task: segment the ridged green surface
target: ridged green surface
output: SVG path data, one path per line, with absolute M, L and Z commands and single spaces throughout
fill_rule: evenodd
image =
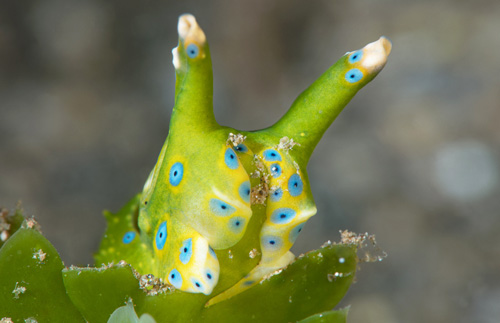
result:
M 246 291 L 220 303 L 215 304 L 204 311 L 201 316 L 208 322 L 217 322 L 221 318 L 225 318 L 229 322 L 233 320 L 239 322 L 293 322 L 304 318 L 315 313 L 331 310 L 344 296 L 353 280 L 357 262 L 355 247 L 342 245 L 335 245 L 325 247 L 307 254 L 290 265 L 280 273 L 275 275 Z M 341 273 L 342 277 L 336 277 L 336 273 Z
M 129 298 L 133 301 L 138 316 L 147 313 L 153 316 L 157 322 L 287 322 L 300 320 L 314 314 L 330 310 L 342 299 L 350 285 L 354 276 L 357 262 L 355 247 L 346 245 L 330 245 L 309 253 L 298 259 L 282 271 L 248 290 L 229 299 L 208 307 L 204 306 L 211 297 L 200 294 L 193 294 L 177 291 L 150 296 L 139 289 L 139 285 L 129 266 L 115 266 L 104 270 L 90 269 L 71 269 L 63 271 L 64 281 L 70 298 L 89 322 L 99 322 L 107 320 L 116 308 L 123 306 Z

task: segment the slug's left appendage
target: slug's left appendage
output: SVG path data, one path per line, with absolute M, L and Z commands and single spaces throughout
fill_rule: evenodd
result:
M 172 50 L 173 60 L 173 64 L 175 68 L 176 76 L 175 105 L 171 120 L 171 127 L 175 124 L 183 125 L 174 131 L 170 130 L 171 133 L 184 134 L 184 131 L 192 131 L 193 129 L 206 130 L 214 130 L 219 128 L 214 116 L 213 107 L 213 79 L 212 66 L 209 46 L 204 33 L 193 16 L 186 14 L 179 17 L 178 27 L 179 41 L 178 46 Z
M 252 215 L 249 196 L 250 180 L 233 147 L 226 143 L 227 133 L 215 122 L 212 103 L 212 72 L 208 45 L 204 34 L 192 15 L 184 15 L 179 18 L 179 44 L 174 51 L 174 65 L 176 69 L 176 98 L 170 124 L 169 134 L 155 167 L 147 181 L 144 189 L 138 221 L 142 237 L 154 252 L 156 267 L 154 274 L 169 281 L 172 285 L 184 291 L 199 293 L 210 294 L 217 283 L 220 269 L 218 261 L 213 250 L 229 248 L 242 239 Z

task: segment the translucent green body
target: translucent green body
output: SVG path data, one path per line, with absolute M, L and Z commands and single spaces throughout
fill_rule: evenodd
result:
M 182 15 L 179 20 L 179 44 L 173 51 L 176 74 L 176 93 L 169 134 L 154 168 L 145 184 L 143 192 L 124 209 L 132 210 L 115 215 L 107 214 L 108 230 L 96 258 L 98 263 L 125 260 L 142 273 L 151 273 L 183 291 L 218 295 L 210 300 L 211 304 L 221 301 L 255 285 L 265 276 L 289 264 L 294 258 L 290 250 L 305 222 L 316 213 L 306 169 L 309 158 L 323 134 L 353 96 L 377 75 L 384 65 L 391 49 L 391 43 L 383 37 L 359 50 L 345 54 L 316 81 L 297 98 L 287 113 L 271 127 L 253 132 L 242 131 L 218 125 L 213 114 L 213 94 L 212 69 L 209 48 L 204 34 L 192 15 Z M 224 266 L 232 259 L 231 248 L 248 253 L 250 259 L 240 268 Z M 235 280 L 239 282 L 231 285 L 227 282 Z

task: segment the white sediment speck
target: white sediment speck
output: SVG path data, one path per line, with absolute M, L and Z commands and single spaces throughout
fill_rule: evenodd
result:
M 34 253 L 32 257 L 33 259 L 37 259 L 40 263 L 43 263 L 46 258 L 46 253 L 44 253 L 42 249 L 40 249 Z
M 249 256 L 252 260 L 253 259 L 258 255 L 258 250 L 255 248 L 253 249 L 249 252 Z
M 17 299 L 19 299 L 19 295 L 25 293 L 26 289 L 26 287 L 17 285 L 19 284 L 18 283 L 17 281 L 14 290 L 11 292 L 14 294 L 14 298 Z

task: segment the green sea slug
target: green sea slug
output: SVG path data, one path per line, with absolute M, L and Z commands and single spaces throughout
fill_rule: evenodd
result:
M 325 131 L 354 95 L 381 71 L 391 50 L 391 43 L 385 36 L 359 50 L 346 53 L 295 100 L 288 112 L 271 127 L 256 131 L 242 131 L 218 125 L 213 110 L 213 81 L 210 51 L 205 35 L 191 14 L 180 16 L 178 25 L 179 43 L 173 50 L 173 62 L 176 72 L 175 99 L 168 136 L 142 193 L 129 202 L 129 207 L 135 211 L 121 217 L 105 212 L 109 227 L 96 256 L 97 263 L 125 261 L 131 264 L 142 274 L 150 273 L 182 291 L 210 295 L 225 276 L 231 276 L 233 283 L 217 290 L 208 304 L 213 304 L 250 288 L 265 276 L 289 264 L 295 257 L 290 251 L 305 222 L 317 212 L 306 169 L 309 158 Z M 237 264 L 222 270 L 220 255 L 227 255 L 231 259 L 231 248 L 251 234 L 258 235 L 257 243 L 247 251 L 253 268 L 245 273 L 238 270 Z

